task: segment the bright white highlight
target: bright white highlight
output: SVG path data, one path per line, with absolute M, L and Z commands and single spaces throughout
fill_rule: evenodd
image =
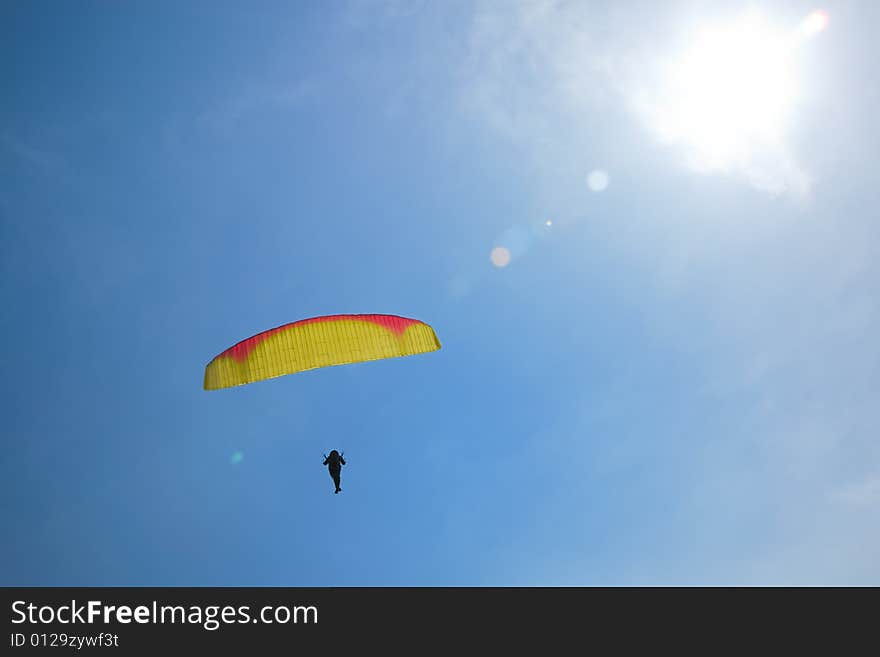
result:
M 829 18 L 827 12 L 821 11 L 814 11 L 804 19 L 800 26 L 800 33 L 807 37 L 813 36 L 824 30 L 828 26 Z
M 796 94 L 796 86 L 791 64 L 792 50 L 790 42 L 784 34 L 772 31 L 759 13 L 749 13 L 727 27 L 702 29 L 690 49 L 669 66 L 665 94 L 668 99 L 657 116 L 657 127 L 663 140 L 683 143 L 691 147 L 700 165 L 709 169 L 723 169 L 734 163 L 746 160 L 757 145 L 779 143 L 784 134 L 792 100 Z
M 587 183 L 591 191 L 596 192 L 600 192 L 606 189 L 609 183 L 609 177 L 607 173 L 601 170 L 593 170 L 588 176 Z

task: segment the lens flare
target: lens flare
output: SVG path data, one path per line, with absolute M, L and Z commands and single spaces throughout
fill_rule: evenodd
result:
M 591 191 L 596 192 L 601 192 L 607 188 L 610 180 L 608 174 L 602 170 L 593 170 L 588 176 L 587 183 Z
M 829 15 L 824 11 L 818 10 L 809 14 L 802 22 L 800 26 L 800 32 L 806 37 L 811 37 L 826 29 L 829 21 Z
M 502 246 L 498 246 L 493 248 L 490 255 L 490 259 L 493 265 L 498 268 L 506 267 L 510 262 L 511 256 L 510 251 L 506 248 Z

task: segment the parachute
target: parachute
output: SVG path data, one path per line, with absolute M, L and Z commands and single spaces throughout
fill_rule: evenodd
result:
M 212 359 L 205 369 L 204 390 L 213 390 L 241 385 L 317 368 L 431 352 L 442 348 L 432 328 L 421 321 L 392 315 L 372 314 L 353 314 L 315 317 L 298 321 L 259 333 L 230 347 Z

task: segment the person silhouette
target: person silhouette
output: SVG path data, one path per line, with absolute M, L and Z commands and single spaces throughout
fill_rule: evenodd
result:
M 329 456 L 324 457 L 323 465 L 328 466 L 328 471 L 334 482 L 335 486 L 335 493 L 337 494 L 341 491 L 340 484 L 341 465 L 342 466 L 346 464 L 342 454 L 341 454 L 335 449 L 331 451 Z

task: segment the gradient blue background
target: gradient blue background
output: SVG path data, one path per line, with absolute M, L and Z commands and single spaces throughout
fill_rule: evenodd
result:
M 808 198 L 755 186 L 746 175 L 693 172 L 679 151 L 656 140 L 626 104 L 628 81 L 616 78 L 614 62 L 656 49 L 682 16 L 727 16 L 732 3 L 576 3 L 4 2 L 0 8 L 0 226 L 3 451 L 0 457 L 3 585 L 294 585 L 880 584 L 880 512 L 878 241 L 877 6 L 870 2 L 828 2 L 829 26 L 805 51 L 790 148 L 811 184 Z M 218 392 L 202 391 L 203 366 L 219 351 L 261 330 L 306 317 L 339 313 L 394 313 L 433 325 L 444 347 L 432 354 L 322 370 Z M 334 447 L 346 451 L 341 493 L 335 496 L 321 456 Z M 780 24 L 794 24 L 816 6 L 791 2 L 762 4 Z M 508 267 L 494 267 L 488 255 L 498 245 L 514 254 Z M 600 192 L 586 185 L 591 170 L 606 171 L 610 184 Z

